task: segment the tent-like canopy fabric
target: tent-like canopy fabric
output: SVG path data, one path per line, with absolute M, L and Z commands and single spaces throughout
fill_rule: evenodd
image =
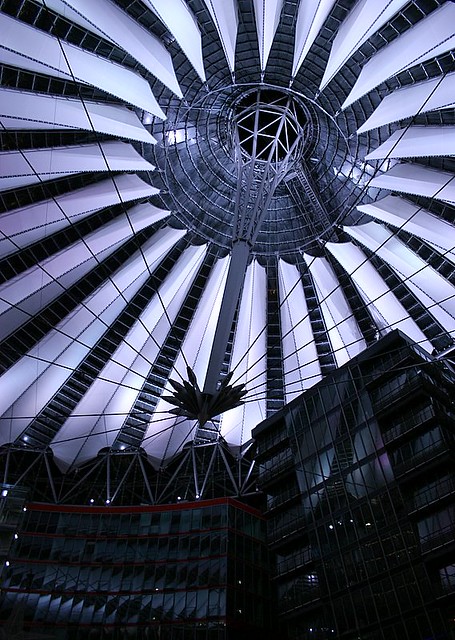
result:
M 104 451 L 142 451 L 158 471 L 194 443 L 197 447 L 218 439 L 241 458 L 255 425 L 392 329 L 400 329 L 429 353 L 446 353 L 455 340 L 455 144 L 454 87 L 455 3 L 442 0 L 323 0 L 316 2 L 289 0 L 99 0 L 25 0 L 16 6 L 0 0 L 0 137 L 0 445 L 48 453 L 63 472 L 80 468 Z M 170 400 L 177 381 L 204 390 L 213 355 L 221 351 L 217 383 L 232 372 L 231 385 L 246 385 L 242 403 L 206 420 L 177 411 Z M 267 158 L 276 141 L 281 154 Z
M 84 49 L 69 44 L 61 39 L 32 27 L 1 13 L 0 18 L 0 27 L 2 34 L 2 40 L 0 44 L 0 61 L 5 64 L 17 66 L 22 69 L 41 72 L 53 76 L 91 85 L 127 103 L 151 112 L 158 117 L 165 118 L 150 88 L 149 84 L 143 77 L 120 65 L 93 54 Z
M 70 147 L 57 147 L 51 148 L 0 152 L 0 190 L 6 190 L 15 189 L 54 178 L 85 172 L 104 171 L 153 171 L 154 167 L 137 153 L 132 146 L 122 142 L 108 142 Z
M 124 106 L 99 103 L 84 101 L 56 96 L 40 95 L 10 89 L 0 88 L 0 97 L 1 123 L 3 128 L 12 130 L 57 129 L 82 129 L 152 144 L 157 142 L 143 126 L 136 114 Z

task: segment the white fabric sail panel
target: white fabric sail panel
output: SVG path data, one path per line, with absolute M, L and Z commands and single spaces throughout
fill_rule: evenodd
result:
M 216 27 L 230 70 L 233 72 L 235 65 L 235 53 L 238 25 L 238 12 L 236 0 L 204 0 L 206 6 Z
M 221 421 L 221 433 L 227 442 L 234 447 L 239 447 L 250 440 L 252 429 L 266 417 L 266 374 L 267 360 L 266 329 L 267 319 L 266 315 L 267 285 L 265 269 L 254 259 L 247 270 L 240 305 L 237 326 L 234 339 L 231 368 L 234 372 L 231 384 L 238 384 L 245 383 L 248 392 L 245 397 L 246 403 L 223 414 Z
M 3 64 L 19 68 L 27 71 L 50 75 L 54 77 L 60 78 L 68 80 L 69 78 L 68 73 L 61 72 L 56 69 L 50 69 L 46 64 L 42 63 L 37 60 L 25 57 L 20 54 L 10 50 L 2 48 L 0 43 L 0 63 Z M 0 17 L 0 23 L 1 21 L 1 15 Z
M 229 256 L 217 261 L 210 275 L 190 326 L 174 365 L 170 373 L 169 378 L 179 381 L 187 378 L 186 368 L 187 362 L 194 372 L 201 389 L 206 375 L 227 276 L 229 264 Z M 150 423 L 144 439 L 143 446 L 155 466 L 159 467 L 164 460 L 174 455 L 190 440 L 194 437 L 195 421 L 185 420 L 168 413 L 174 407 L 162 397 L 172 395 L 173 387 L 167 382 L 162 396 L 157 404 L 155 414 Z
M 102 38 L 112 41 L 105 34 L 102 30 L 95 25 L 92 24 L 77 11 L 73 9 L 63 0 L 37 0 L 38 3 L 46 7 L 50 10 L 61 15 L 71 22 L 83 27 L 84 29 L 88 30 Z
M 278 266 L 278 274 L 283 361 L 285 396 L 286 402 L 290 402 L 295 397 L 318 382 L 322 377 L 317 351 L 300 274 L 296 266 L 279 259 Z
M 55 437 L 51 445 L 60 468 L 66 470 L 71 466 L 79 466 L 95 455 L 101 448 L 111 446 L 123 424 L 127 415 L 131 410 L 164 341 L 183 303 L 193 278 L 195 265 L 200 263 L 199 256 L 205 253 L 201 247 L 187 250 L 176 264 L 142 313 L 127 334 L 99 375 Z
M 170 54 L 161 41 L 110 0 L 69 0 L 38 0 L 43 4 L 77 24 L 113 43 L 128 53 L 147 70 L 156 77 L 180 98 L 182 94 L 176 78 Z
M 455 174 L 450 173 L 412 163 L 402 163 L 396 165 L 387 172 L 380 174 L 371 181 L 370 186 L 385 189 L 433 198 L 455 205 Z
M 296 76 L 305 58 L 321 29 L 336 0 L 318 0 L 318 2 L 312 2 L 307 0 L 301 2 L 298 10 L 295 37 L 292 78 Z
M 11 89 L 0 88 L 0 125 L 7 129 L 21 130 L 42 129 L 79 129 L 103 133 L 119 137 L 151 144 L 155 144 L 156 140 L 147 130 L 133 111 L 123 106 L 85 101 L 69 98 L 33 93 Z
M 0 30 L 2 37 L 0 44 L 0 63 L 11 64 L 27 70 L 34 71 L 94 86 L 127 103 L 136 106 L 165 120 L 165 115 L 158 104 L 147 81 L 136 73 L 118 64 L 62 41 L 44 32 L 8 16 L 4 13 L 0 13 Z
M 380 146 L 365 157 L 366 160 L 371 160 L 389 158 L 402 158 L 421 157 L 444 156 L 451 156 L 455 155 L 455 126 L 411 126 L 404 129 L 397 130 Z
M 408 0 L 387 0 L 379 2 L 375 0 L 359 0 L 348 14 L 338 29 L 332 45 L 325 71 L 320 86 L 320 90 L 324 89 L 352 55 L 365 43 L 367 39 L 375 33 L 406 4 Z
M 171 33 L 203 82 L 206 80 L 202 54 L 202 41 L 200 32 L 195 18 L 186 4 L 183 0 L 153 0 L 142 0 L 143 4 L 154 12 Z
M 358 78 L 342 107 L 344 109 L 392 76 L 397 74 L 416 64 L 429 60 L 454 48 L 455 42 L 454 23 L 455 25 L 455 3 L 447 2 L 438 9 L 434 11 L 379 51 L 364 65 Z
M 434 110 L 454 107 L 455 85 L 455 72 L 401 88 L 385 96 L 372 114 L 358 130 L 358 134 L 422 113 Z
M 159 189 L 152 187 L 143 181 L 135 174 L 122 174 L 48 200 L 6 212 L 0 215 L 0 257 L 3 257 L 61 230 L 72 223 L 79 221 L 95 212 L 110 206 L 150 197 L 159 193 Z M 159 209 L 148 203 L 150 215 L 154 215 Z
M 45 180 L 83 172 L 106 171 L 153 171 L 154 167 L 137 152 L 132 145 L 122 142 L 110 141 L 95 144 L 6 152 L 0 152 L 0 190 L 22 187 Z
M 455 263 L 455 226 L 409 201 L 401 197 L 389 195 L 373 203 L 356 207 L 359 211 L 379 220 L 412 234 L 427 242 L 451 261 Z
M 390 231 L 376 222 L 370 222 L 366 224 L 343 228 L 350 236 L 374 252 L 393 268 L 407 286 L 442 326 L 449 332 L 455 332 L 455 286 L 446 280 L 436 271 L 403 243 Z
M 253 0 L 256 28 L 258 37 L 261 71 L 264 72 L 266 68 L 268 59 L 280 18 L 284 0 Z
M 433 351 L 433 346 L 415 322 L 409 315 L 406 310 L 370 262 L 362 250 L 351 242 L 337 243 L 328 242 L 325 246 L 351 278 L 358 292 L 375 321 L 380 332 L 388 332 L 395 329 L 400 330 L 430 353 Z
M 87 273 L 135 234 L 166 216 L 166 212 L 158 210 L 154 215 L 150 215 L 147 205 L 137 205 L 127 213 L 122 214 L 66 248 L 38 263 L 0 286 L 0 339 L 4 339 L 32 316 L 37 313 L 76 282 L 87 275 Z
M 304 258 L 310 272 L 322 313 L 334 356 L 338 366 L 340 366 L 362 351 L 366 346 L 363 336 L 334 271 L 327 259 L 323 257 L 314 257 L 304 253 Z
M 117 270 L 110 279 L 89 296 L 60 322 L 23 357 L 0 377 L 0 417 L 0 443 L 10 442 L 15 440 L 49 401 L 118 316 L 148 278 L 150 273 L 170 248 L 184 235 L 185 231 L 167 229 L 159 231 L 143 245 L 142 252 L 138 251 Z

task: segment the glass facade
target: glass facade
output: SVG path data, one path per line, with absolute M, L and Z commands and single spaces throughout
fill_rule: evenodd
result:
M 6 625 L 21 609 L 27 629 L 64 640 L 87 638 L 189 638 L 214 639 L 263 637 L 270 624 L 270 604 L 267 548 L 265 544 L 265 523 L 257 511 L 232 499 L 219 499 L 154 507 L 149 506 L 119 507 L 81 506 L 73 507 L 33 503 L 27 504 L 22 523 L 18 526 L 3 569 L 3 595 L 0 614 Z
M 405 640 L 448 639 L 454 637 L 453 618 L 455 527 L 453 458 L 454 450 L 453 376 L 394 332 L 333 374 L 256 429 L 261 483 L 268 496 L 268 539 L 277 556 L 276 577 L 280 617 L 287 622 L 290 639 L 358 638 L 379 640 Z

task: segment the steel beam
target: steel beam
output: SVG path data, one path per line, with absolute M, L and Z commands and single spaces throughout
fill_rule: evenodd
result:
M 209 361 L 204 385 L 203 392 L 212 394 L 216 392 L 225 355 L 231 329 L 235 313 L 242 289 L 249 258 L 250 256 L 250 247 L 249 243 L 243 240 L 239 240 L 234 243 L 222 302 Z

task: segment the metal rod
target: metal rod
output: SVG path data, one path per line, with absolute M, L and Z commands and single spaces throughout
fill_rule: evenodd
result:
M 140 466 L 144 481 L 149 497 L 151 504 L 155 504 L 155 502 L 153 494 L 151 490 L 150 484 L 144 467 L 140 452 L 136 455 L 138 455 L 139 466 Z

